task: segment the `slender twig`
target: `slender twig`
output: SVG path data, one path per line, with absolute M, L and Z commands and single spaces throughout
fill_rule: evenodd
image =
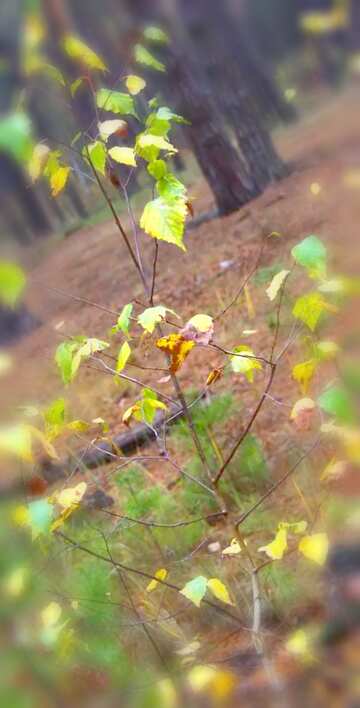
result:
M 147 284 L 139 263 L 135 255 L 126 233 L 121 223 L 112 201 L 104 187 L 102 182 L 91 159 L 89 150 L 87 146 L 87 156 L 92 171 L 103 196 L 113 216 L 116 225 L 121 234 L 133 262 L 139 274 L 146 293 L 147 291 Z
M 156 280 L 156 272 L 158 256 L 159 246 L 158 239 L 155 239 L 155 246 L 153 263 L 152 276 L 152 280 L 150 296 L 149 301 L 151 305 L 153 305 L 153 301 L 155 288 Z
M 253 267 L 247 275 L 239 288 L 231 300 L 226 307 L 222 310 L 214 317 L 214 321 L 218 319 L 227 313 L 230 308 L 235 304 L 247 285 L 251 278 L 254 274 L 258 268 L 262 257 L 266 242 L 264 241 L 259 251 L 258 256 L 255 263 Z
M 76 549 L 84 552 L 115 567 L 119 568 L 130 573 L 137 575 L 147 580 L 156 580 L 159 584 L 179 593 L 181 589 L 176 585 L 166 580 L 163 580 L 145 571 L 131 567 L 117 561 L 111 560 L 107 557 L 75 541 L 60 531 L 56 531 L 55 535 L 61 538 Z M 220 613 L 235 621 L 240 625 L 242 625 L 238 617 L 231 612 L 209 600 L 204 598 L 202 603 L 213 608 Z M 252 631 L 244 626 L 243 626 L 243 630 Z
M 228 456 L 213 480 L 214 485 L 217 486 L 223 475 L 227 467 L 233 458 L 238 449 L 250 431 L 267 397 L 273 382 L 276 370 L 276 365 L 272 364 L 269 378 L 266 386 L 244 430 L 236 442 Z
M 188 526 L 197 523 L 224 516 L 226 514 L 222 511 L 218 512 L 215 512 L 206 516 L 184 521 L 180 521 L 171 523 L 164 523 L 149 521 L 144 521 L 146 520 L 132 518 L 125 515 L 115 513 L 107 510 L 103 510 L 103 512 L 110 516 L 141 525 L 149 527 L 160 528 L 175 528 Z
M 314 442 L 289 469 L 277 482 L 272 485 L 268 491 L 264 493 L 260 499 L 255 503 L 245 512 L 244 512 L 236 522 L 235 526 L 237 528 L 257 509 L 281 486 L 285 483 L 288 478 L 294 473 L 299 466 L 312 452 L 316 448 L 319 443 L 321 436 L 318 436 Z

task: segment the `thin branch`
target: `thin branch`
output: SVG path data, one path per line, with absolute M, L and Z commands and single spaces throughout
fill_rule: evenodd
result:
M 250 431 L 267 397 L 273 382 L 276 370 L 276 365 L 272 364 L 269 378 L 263 393 L 260 398 L 258 403 L 253 412 L 244 430 L 235 444 L 213 481 L 214 485 L 217 486 L 225 471 L 225 470 L 233 458 L 238 449 L 247 435 Z
M 236 522 L 235 526 L 237 528 L 257 509 L 281 486 L 285 483 L 288 478 L 294 473 L 299 466 L 312 452 L 316 448 L 319 443 L 321 436 L 318 436 L 313 443 L 284 475 L 275 483 L 270 488 L 262 497 L 245 512 L 244 512 Z
M 155 288 L 156 280 L 156 272 L 158 256 L 159 246 L 158 239 L 155 239 L 155 246 L 153 263 L 152 276 L 152 280 L 150 297 L 149 300 L 152 307 L 153 305 L 153 301 Z
M 92 171 L 103 196 L 113 216 L 116 225 L 121 234 L 133 262 L 139 274 L 146 293 L 147 291 L 147 284 L 139 263 L 134 253 L 126 233 L 121 223 L 112 201 L 104 187 L 95 167 L 94 166 L 91 159 L 88 147 L 87 148 L 87 156 Z

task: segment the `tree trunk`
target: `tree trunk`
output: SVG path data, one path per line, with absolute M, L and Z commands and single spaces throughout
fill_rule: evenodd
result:
M 226 135 L 222 119 L 213 102 L 208 89 L 206 81 L 188 55 L 187 57 L 169 50 L 168 74 L 169 86 L 176 89 L 173 96 L 176 110 L 190 121 L 190 125 L 186 129 L 188 139 L 201 169 L 211 188 L 220 213 L 227 214 L 237 209 L 259 194 L 256 184 L 249 176 L 246 167 Z
M 193 49 L 198 61 L 209 66 L 212 88 L 224 116 L 223 120 L 228 122 L 233 130 L 246 165 L 248 174 L 253 186 L 255 193 L 259 193 L 272 181 L 285 175 L 289 172 L 275 151 L 270 134 L 261 117 L 257 97 L 259 89 L 256 85 L 256 75 L 253 71 L 252 63 L 231 22 L 231 18 L 225 11 L 222 3 L 209 3 L 205 0 L 178 0 L 178 5 L 181 10 L 190 35 L 193 41 Z M 203 16 L 207 16 L 206 27 L 203 21 Z M 212 55 L 210 47 L 217 47 Z

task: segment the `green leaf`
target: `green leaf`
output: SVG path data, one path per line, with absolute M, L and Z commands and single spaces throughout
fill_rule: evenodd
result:
M 146 331 L 151 334 L 154 332 L 155 326 L 161 322 L 166 316 L 166 312 L 170 312 L 176 316 L 174 312 L 168 308 L 161 305 L 145 309 L 137 318 L 138 324 Z
M 46 408 L 43 414 L 46 425 L 50 427 L 59 426 L 64 425 L 65 421 L 65 401 L 62 397 L 52 402 L 48 408 Z
M 182 116 L 173 112 L 171 109 L 165 106 L 163 106 L 158 108 L 156 115 L 157 119 L 161 120 L 174 121 L 175 123 L 184 124 L 190 125 L 190 121 L 189 121 Z
M 82 361 L 88 358 L 95 353 L 100 352 L 109 347 L 108 343 L 98 339 L 94 338 L 88 338 L 78 349 L 74 355 L 72 360 L 71 371 L 71 380 L 74 378 Z
M 57 365 L 60 370 L 62 378 L 64 384 L 70 383 L 72 379 L 72 365 L 73 355 L 75 351 L 79 346 L 77 342 L 71 341 L 66 341 L 57 346 L 55 357 L 55 361 Z
M 103 71 L 107 71 L 108 70 L 102 59 L 84 42 L 79 38 L 73 35 L 67 35 L 63 40 L 63 47 L 66 53 L 72 58 L 92 69 Z
M 230 361 L 232 369 L 235 373 L 239 373 L 244 375 L 251 384 L 254 379 L 254 374 L 255 370 L 262 369 L 261 363 L 254 357 L 254 353 L 251 348 L 246 345 L 242 345 L 235 348 L 234 351 L 244 354 L 246 356 L 238 356 L 234 355 L 230 357 Z
M 16 111 L 4 116 L 0 120 L 0 149 L 6 153 L 11 155 L 17 162 L 22 163 L 29 160 L 33 149 L 32 128 L 30 119 L 23 111 Z
M 157 181 L 156 186 L 159 196 L 165 199 L 170 201 L 175 198 L 186 198 L 186 188 L 181 181 L 176 178 L 173 174 L 167 172 L 162 178 Z
M 131 349 L 127 341 L 125 341 L 122 345 L 119 352 L 117 360 L 116 369 L 118 373 L 122 371 L 124 368 L 131 354 Z
M 118 114 L 131 115 L 138 118 L 136 111 L 133 97 L 126 93 L 115 91 L 106 88 L 102 88 L 96 92 L 96 103 L 98 108 Z
M 314 292 L 304 295 L 296 300 L 293 310 L 294 317 L 300 320 L 305 324 L 313 331 L 315 330 L 321 315 L 325 310 L 329 309 L 328 305 L 319 293 Z
M 116 324 L 113 330 L 117 331 L 121 330 L 125 335 L 129 335 L 129 330 L 130 320 L 133 309 L 133 303 L 128 303 L 123 307 Z
M 165 65 L 157 59 L 141 44 L 137 44 L 134 48 L 134 57 L 136 62 L 140 64 L 161 72 L 165 72 Z
M 139 152 L 143 149 L 153 147 L 173 153 L 177 152 L 177 150 L 171 143 L 167 141 L 164 137 L 147 133 L 143 133 L 138 135 L 136 143 L 136 148 Z
M 109 155 L 115 162 L 129 166 L 133 166 L 136 167 L 135 153 L 133 148 L 127 147 L 121 147 L 115 146 L 109 150 Z
M 100 141 L 96 141 L 84 147 L 83 152 L 86 159 L 88 157 L 87 152 L 89 150 L 89 156 L 94 168 L 98 171 L 103 175 L 105 175 L 105 167 L 107 155 L 106 154 L 106 150 L 104 144 Z
M 22 294 L 26 283 L 26 278 L 22 269 L 14 263 L 5 261 L 0 261 L 0 302 L 6 306 L 10 307 L 14 307 Z
M 170 41 L 170 39 L 166 32 L 159 27 L 155 26 L 149 26 L 144 29 L 144 36 L 148 41 L 156 43 L 164 44 L 168 44 Z
M 172 201 L 168 201 L 161 197 L 147 203 L 142 214 L 140 222 L 140 227 L 148 234 L 156 238 L 176 245 L 183 250 L 186 250 L 183 241 L 184 228 L 187 211 L 186 202 L 182 199 L 175 199 Z
M 322 410 L 323 410 L 330 415 L 334 416 L 339 422 L 348 423 L 352 423 L 355 421 L 356 417 L 354 405 L 351 397 L 346 388 L 338 384 L 339 385 L 330 386 L 319 396 L 318 403 Z
M 180 592 L 182 594 L 188 599 L 192 602 L 198 607 L 200 607 L 201 602 L 205 595 L 207 588 L 208 581 L 206 577 L 202 576 L 199 576 L 188 582 Z
M 53 506 L 45 499 L 41 499 L 30 503 L 28 507 L 28 517 L 33 539 L 36 539 L 39 535 L 49 533 L 54 512 Z
M 167 171 L 167 167 L 165 162 L 161 159 L 156 159 L 148 164 L 147 169 L 149 173 L 154 179 L 159 180 L 164 177 Z
M 318 237 L 314 235 L 310 235 L 294 247 L 291 252 L 295 261 L 307 269 L 310 276 L 316 278 L 323 278 L 326 273 L 326 267 L 327 251 L 325 247 Z

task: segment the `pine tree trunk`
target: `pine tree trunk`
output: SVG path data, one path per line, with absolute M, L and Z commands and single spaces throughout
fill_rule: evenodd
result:
M 222 109 L 223 120 L 228 122 L 234 132 L 255 192 L 260 193 L 273 179 L 279 179 L 287 174 L 288 170 L 275 151 L 270 134 L 261 116 L 257 96 L 256 75 L 252 73 L 252 65 L 245 47 L 239 39 L 235 28 L 231 24 L 231 18 L 226 12 L 222 3 L 207 3 L 207 0 L 178 0 L 178 6 L 182 10 L 185 23 L 193 42 L 193 49 L 199 63 L 210 65 L 210 78 L 213 92 L 217 99 L 218 106 Z M 207 11 L 207 24 L 202 21 Z M 214 47 L 213 55 L 210 51 Z
M 214 104 L 208 89 L 206 80 L 192 62 L 189 55 L 185 56 L 171 50 L 168 54 L 168 75 L 169 85 L 174 91 L 174 101 L 176 110 L 190 121 L 190 125 L 186 129 L 188 139 L 201 169 L 213 193 L 220 213 L 227 214 L 237 209 L 259 194 L 259 190 L 254 180 L 249 177 L 246 167 L 226 135 L 223 121 Z

